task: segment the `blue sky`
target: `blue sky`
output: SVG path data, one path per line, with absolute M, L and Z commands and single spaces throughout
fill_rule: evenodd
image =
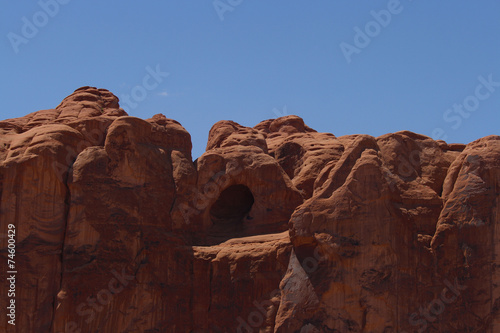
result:
M 285 114 L 299 114 L 312 129 L 337 135 L 362 133 L 376 136 L 401 130 L 409 130 L 453 142 L 467 143 L 485 135 L 499 134 L 500 88 L 500 2 L 496 0 L 472 1 L 426 1 L 422 0 L 346 1 L 246 0 L 166 1 L 113 1 L 44 0 L 38 1 L 9 1 L 0 15 L 1 52 L 2 56 L 0 86 L 2 92 L 1 119 L 19 117 L 36 110 L 53 108 L 65 97 L 79 87 L 87 85 L 108 89 L 122 99 L 131 96 L 132 103 L 121 103 L 130 115 L 146 119 L 159 112 L 177 120 L 192 134 L 194 159 L 204 151 L 210 127 L 219 120 L 228 119 L 247 126 Z M 156 69 L 163 74 L 157 75 L 157 81 L 149 81 L 145 90 L 143 78 Z

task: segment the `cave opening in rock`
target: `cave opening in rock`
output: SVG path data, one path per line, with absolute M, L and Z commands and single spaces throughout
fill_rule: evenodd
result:
M 210 208 L 210 216 L 214 226 L 219 226 L 229 232 L 234 231 L 241 226 L 245 218 L 250 211 L 254 203 L 254 198 L 249 188 L 244 185 L 239 184 L 237 185 L 232 185 L 221 192 L 218 199 Z

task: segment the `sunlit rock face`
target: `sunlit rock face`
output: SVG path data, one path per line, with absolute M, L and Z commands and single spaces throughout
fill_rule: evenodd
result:
M 299 332 L 500 332 L 500 278 L 498 258 L 500 254 L 499 200 L 500 178 L 500 136 L 488 136 L 465 145 L 447 143 L 405 131 L 380 136 L 352 135 L 337 137 L 329 133 L 318 133 L 296 115 L 266 120 L 251 128 L 229 121 L 220 121 L 210 129 L 206 152 L 193 162 L 190 135 L 178 122 L 159 114 L 145 120 L 128 116 L 110 91 L 82 86 L 53 109 L 38 111 L 21 118 L 0 121 L 0 261 L 8 263 L 8 229 L 15 227 L 16 301 L 15 326 L 9 324 L 9 316 L 0 316 L 0 331 L 10 332 Z M 6 310 L 11 298 L 6 287 L 0 290 L 0 306 Z M 3 268 L 0 272 L 2 282 L 11 276 Z

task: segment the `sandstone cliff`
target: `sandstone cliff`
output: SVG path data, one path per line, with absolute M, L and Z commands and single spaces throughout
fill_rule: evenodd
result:
M 119 106 L 117 98 L 107 90 L 83 86 L 54 109 L 35 112 L 24 117 L 0 121 L 0 253 L 2 282 L 10 276 L 7 272 L 9 226 L 15 226 L 15 278 L 16 326 L 10 325 L 4 313 L 0 318 L 0 332 L 278 332 L 282 333 L 345 332 L 500 332 L 500 208 L 500 136 L 487 136 L 466 145 L 450 144 L 406 131 L 381 136 L 351 135 L 340 137 L 312 130 L 297 115 L 267 120 L 250 129 L 231 121 L 219 121 L 210 130 L 206 152 L 193 163 L 190 134 L 177 122 L 160 114 L 146 120 L 130 117 Z M 5 311 L 10 301 L 6 282 L 0 291 L 0 307 Z

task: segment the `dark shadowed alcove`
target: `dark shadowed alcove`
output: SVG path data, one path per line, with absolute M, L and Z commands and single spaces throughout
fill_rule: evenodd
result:
M 243 224 L 254 203 L 254 198 L 252 193 L 248 187 L 244 185 L 239 184 L 237 185 L 232 185 L 221 192 L 217 200 L 210 208 L 210 217 L 213 224 L 210 233 L 213 236 L 226 238 L 227 237 L 239 237 L 243 232 Z

